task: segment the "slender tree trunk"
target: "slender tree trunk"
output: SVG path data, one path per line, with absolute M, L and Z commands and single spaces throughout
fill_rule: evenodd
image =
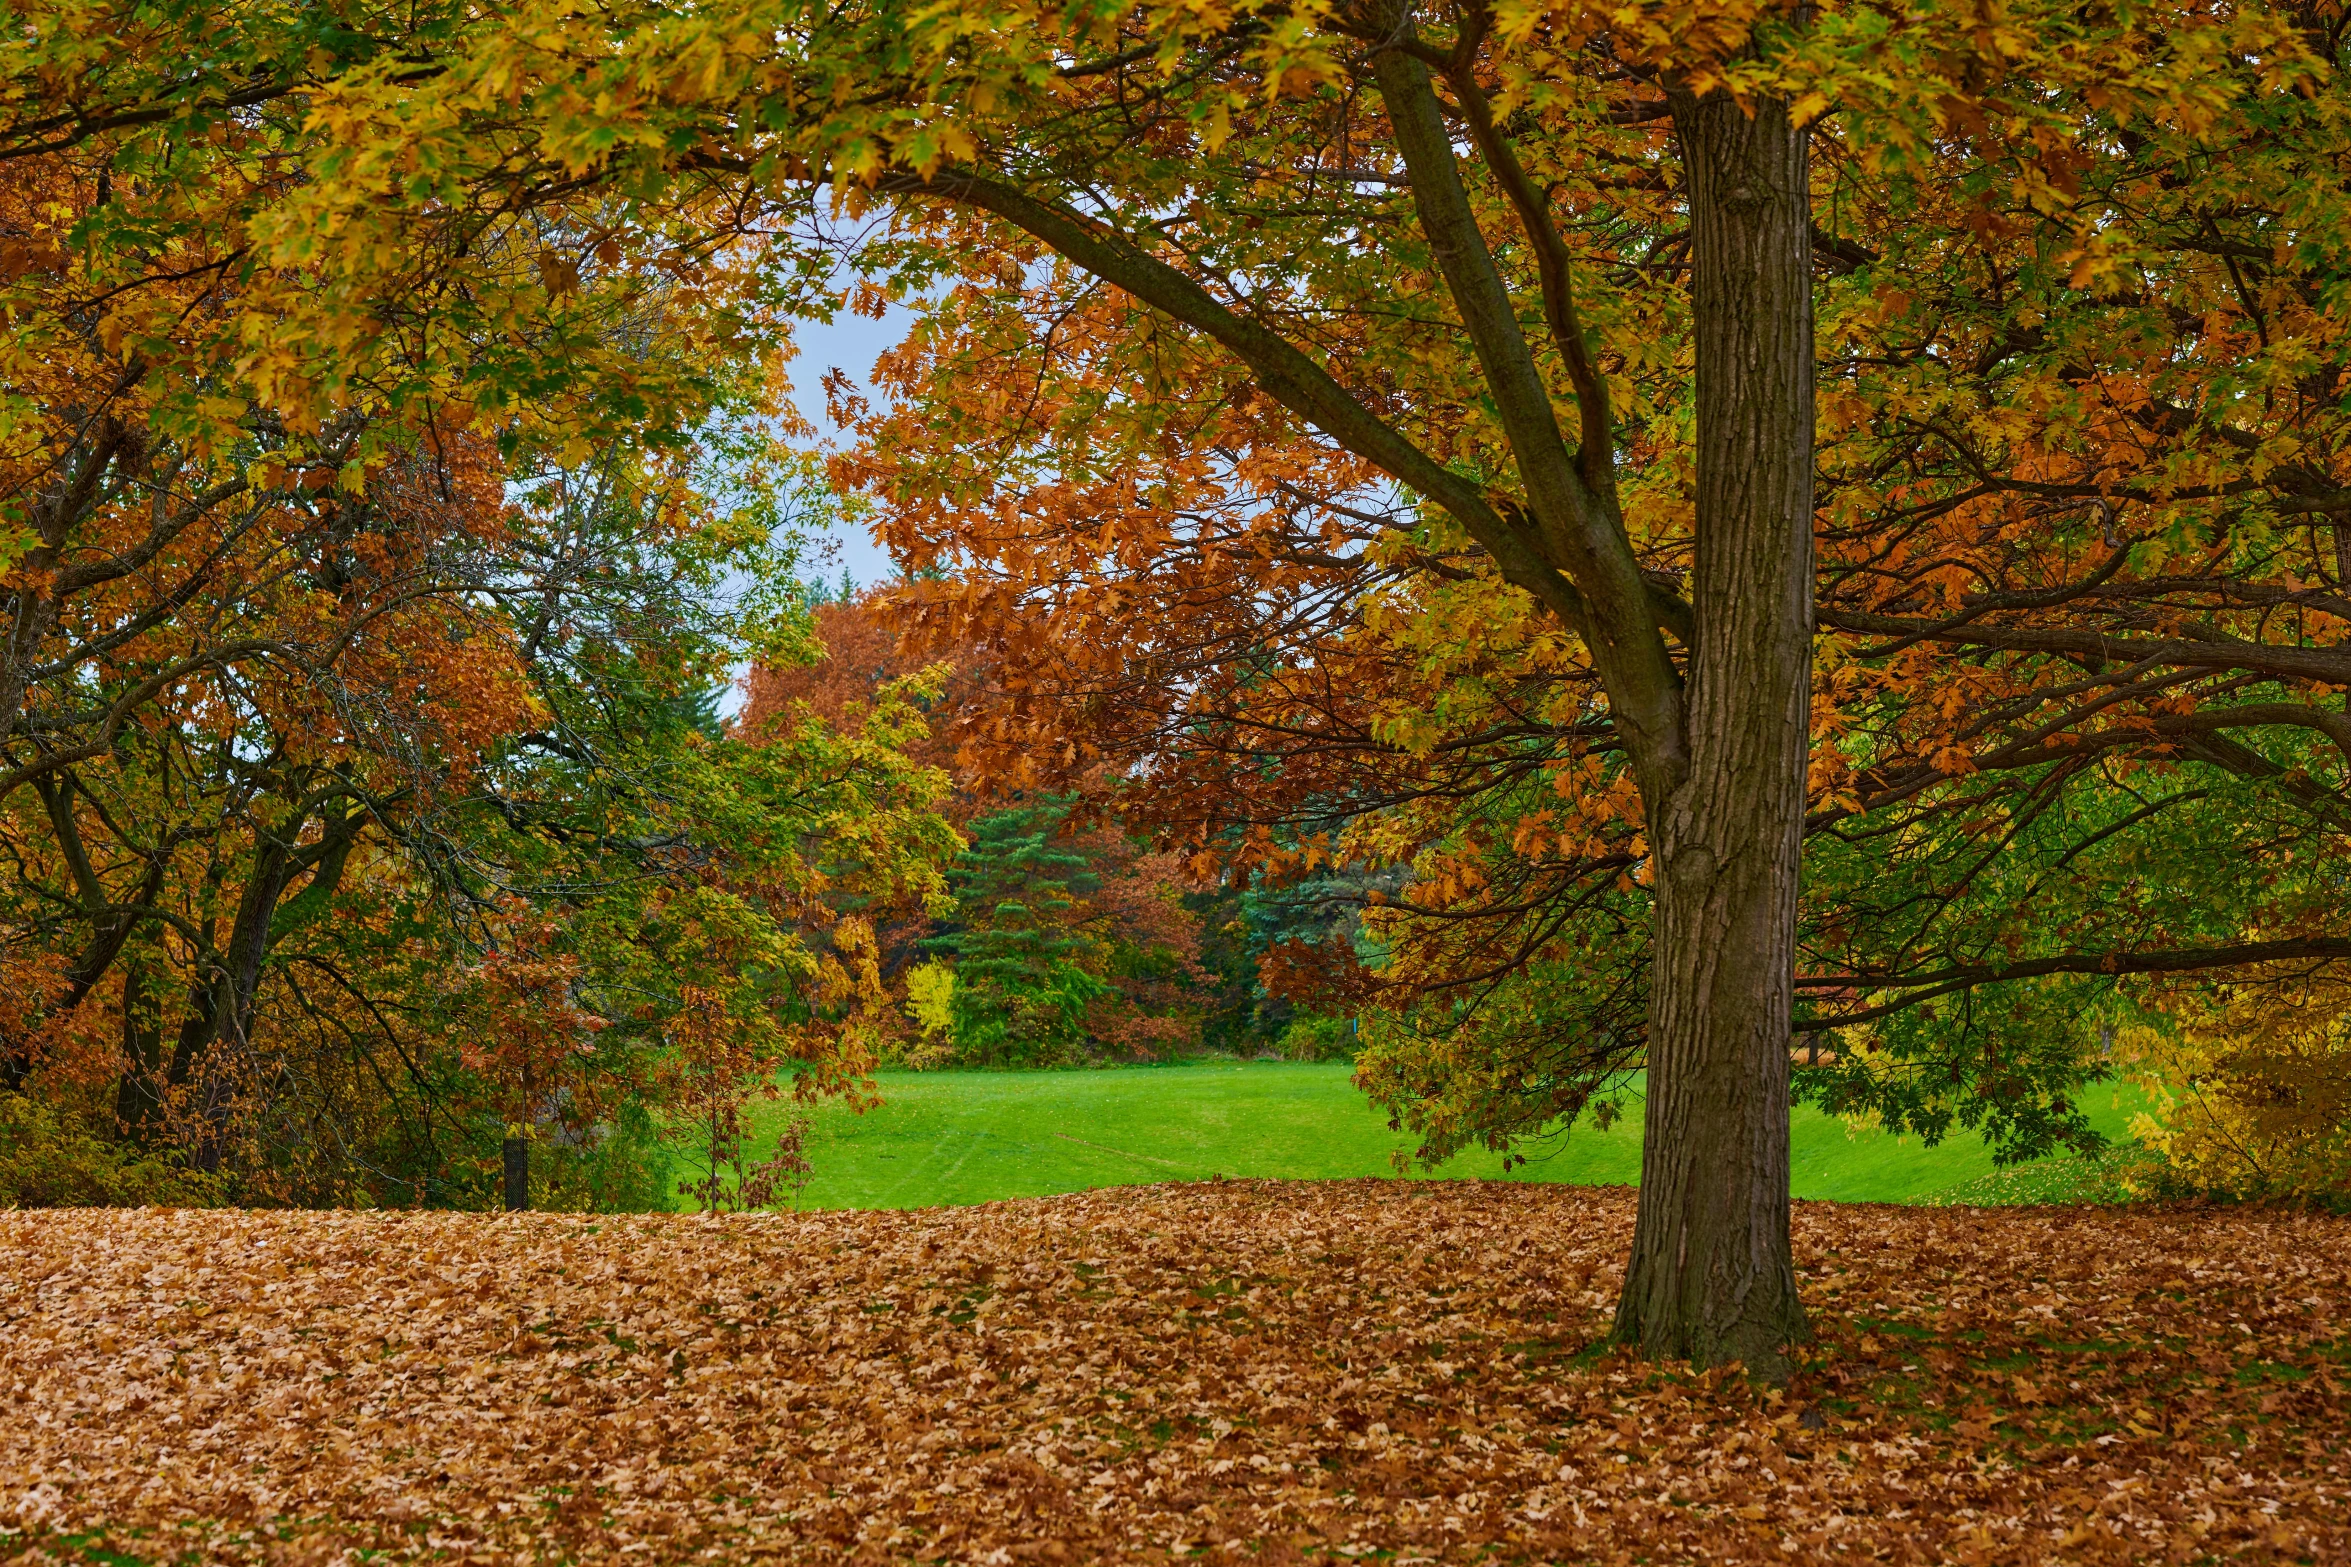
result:
M 90 935 L 68 972 L 65 992 L 47 1011 L 47 1018 L 56 1019 L 79 1008 L 121 957 L 140 918 L 128 909 L 110 912 L 115 902 L 102 882 L 89 855 L 73 807 L 74 775 L 67 770 L 33 779 L 33 787 L 44 802 L 61 853 L 81 895 L 90 925 Z M 140 884 L 122 897 L 133 910 L 151 905 L 163 884 L 163 858 L 154 856 Z M 20 1088 L 32 1063 L 30 1046 L 0 1053 L 0 1087 Z
M 167 1074 L 170 1089 L 192 1089 L 195 1117 L 190 1127 L 189 1159 L 199 1170 L 216 1174 L 223 1158 L 225 1135 L 238 1091 L 252 1085 L 236 1081 L 237 1074 L 250 1071 L 251 1023 L 269 944 L 270 926 L 291 871 L 289 851 L 282 842 L 264 838 L 223 951 L 198 954 L 196 979 L 191 983 L 189 1005 Z M 224 1040 L 238 1057 L 225 1065 L 218 1059 Z
M 503 1144 L 503 1197 L 505 1210 L 512 1212 L 528 1211 L 530 1207 L 529 1188 L 529 1143 L 526 1137 L 508 1135 Z
M 1789 1087 L 1794 929 L 1808 731 L 1814 366 L 1805 138 L 1778 104 L 1759 104 L 1751 117 L 1727 98 L 1674 95 L 1673 110 L 1691 194 L 1697 390 L 1696 638 L 1688 673 L 1689 772 L 1650 799 L 1649 830 L 1656 880 L 1645 1149 L 1635 1242 L 1615 1333 L 1653 1355 L 1712 1363 L 1738 1361 L 1762 1376 L 1782 1373 L 1785 1346 L 1804 1332 L 1789 1244 Z
M 123 1130 L 142 1146 L 150 1140 L 161 1120 L 162 1031 L 160 1017 L 148 995 L 144 965 L 134 961 L 126 969 L 123 1008 L 123 1051 L 115 1112 Z
M 192 1166 L 207 1173 L 218 1173 L 222 1152 L 220 1132 L 227 1117 L 227 1089 L 209 1069 L 208 1058 L 219 1035 L 221 1019 L 234 1004 L 222 995 L 229 988 L 227 978 L 216 969 L 199 968 L 198 977 L 190 983 L 187 1007 L 166 1073 L 168 1097 L 178 1110 L 192 1105 L 196 1113 L 186 1128 L 186 1154 Z M 215 961 L 213 954 L 199 954 L 199 965 Z
M 527 1211 L 529 1207 L 529 1119 L 536 1107 L 534 1075 L 527 1054 L 522 1063 L 520 1078 L 520 1113 L 523 1119 L 509 1124 L 508 1133 L 503 1145 L 504 1205 L 509 1212 Z

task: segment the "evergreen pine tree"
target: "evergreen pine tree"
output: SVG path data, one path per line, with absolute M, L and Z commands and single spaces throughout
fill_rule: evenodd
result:
M 1072 1063 L 1086 1056 L 1086 1009 L 1110 988 L 1099 975 L 1098 942 L 1070 922 L 1075 907 L 1102 885 L 1086 856 L 1058 839 L 1067 806 L 1050 802 L 1019 806 L 971 822 L 971 844 L 950 876 L 960 912 L 947 929 L 924 944 L 954 960 L 956 980 L 950 1015 L 957 1055 L 973 1065 L 1044 1066 Z

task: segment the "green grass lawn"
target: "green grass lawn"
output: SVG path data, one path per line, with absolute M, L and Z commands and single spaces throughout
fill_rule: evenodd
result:
M 1394 1175 L 1391 1154 L 1408 1145 L 1353 1087 L 1344 1064 L 1228 1061 L 1090 1071 L 882 1073 L 882 1106 L 859 1116 L 835 1104 L 815 1107 L 809 1151 L 816 1173 L 799 1206 L 819 1208 L 906 1208 L 1055 1194 L 1098 1187 L 1214 1177 L 1332 1178 Z M 1797 1198 L 1900 1202 L 1928 1200 L 1948 1189 L 1981 1183 L 1995 1168 L 1983 1144 L 1965 1133 L 1933 1149 L 1877 1131 L 1857 1132 L 1811 1108 L 1800 1108 L 1793 1123 L 1792 1187 Z M 1639 1104 L 1632 1103 L 1624 1120 L 1605 1134 L 1580 1126 L 1559 1143 L 1530 1147 L 1531 1164 L 1504 1175 L 1499 1155 L 1480 1150 L 1459 1155 L 1433 1176 L 1594 1184 L 1637 1182 L 1640 1156 Z M 2130 1090 L 2108 1085 L 2090 1091 L 2092 1119 L 2110 1138 L 2122 1135 L 2138 1100 Z M 771 1127 L 786 1110 L 773 1106 L 763 1118 Z

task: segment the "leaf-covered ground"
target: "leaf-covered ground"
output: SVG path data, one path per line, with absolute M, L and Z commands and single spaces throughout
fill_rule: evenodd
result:
M 0 1549 L 37 1559 L 956 1561 L 1598 1561 L 2351 1561 L 2351 1222 L 2240 1213 L 1800 1207 L 1796 1245 L 1819 1336 L 1785 1394 L 1585 1355 L 1613 1303 L 1632 1215 L 1629 1192 L 1489 1184 L 1230 1182 L 1129 1189 L 960 1210 L 689 1219 L 144 1211 L 0 1215 Z

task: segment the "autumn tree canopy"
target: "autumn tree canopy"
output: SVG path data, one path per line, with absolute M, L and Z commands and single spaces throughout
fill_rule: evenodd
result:
M 733 658 L 806 645 L 791 604 L 725 584 L 781 575 L 774 539 L 810 494 L 804 473 L 774 447 L 776 317 L 763 273 L 727 256 L 629 253 L 565 215 L 481 207 L 439 251 L 403 253 L 400 277 L 337 291 L 337 249 L 285 210 L 334 158 L 316 90 L 338 71 L 447 42 L 460 13 L 110 12 L 100 6 L 19 16 L 0 116 L 0 229 L 10 357 L 0 491 L 9 639 L 0 673 L 0 896 L 9 982 L 0 1081 L 79 1105 L 247 1200 L 453 1202 L 532 1201 L 531 1146 L 548 1149 L 542 1198 L 664 1200 L 576 1186 L 627 1174 L 632 1127 L 684 1091 L 750 1093 L 793 1058 L 812 1092 L 853 1082 L 865 1059 L 853 1019 L 873 990 L 871 934 L 826 901 L 841 886 L 923 895 L 953 837 L 927 807 L 940 781 L 902 753 L 914 713 L 885 704 L 849 733 L 815 721 L 782 726 L 759 748 L 726 740 L 705 707 Z M 578 265 L 549 247 L 590 235 Z
M 2342 782 L 2336 481 L 2308 455 L 2334 447 L 2331 252 L 2300 237 L 2341 170 L 2320 80 L 2333 32 L 2247 16 L 2033 52 L 2027 31 L 1990 47 L 1920 128 L 1863 92 L 1812 129 L 1824 409 L 1808 893 L 1796 970 L 1808 1092 L 1932 1135 L 1964 1122 L 2023 1157 L 2084 1134 L 2077 1093 L 2124 1025 L 2200 1009 L 2210 987 L 2295 987 L 2348 950 L 2330 915 Z M 1382 548 L 1392 519 L 1334 484 L 1318 509 L 1290 475 L 1242 467 L 1253 389 L 1214 387 L 1082 276 L 1013 299 L 978 269 L 891 364 L 904 405 L 871 421 L 869 449 L 845 470 L 893 498 L 897 545 L 915 563 L 965 568 L 907 597 L 932 626 L 991 626 L 1015 653 L 1001 766 L 1034 769 L 1076 741 L 1147 765 L 1121 778 L 1137 818 L 1175 824 L 1206 854 L 1292 875 L 1335 857 L 1411 864 L 1407 894 L 1374 915 L 1386 946 L 1369 973 L 1344 952 L 1292 972 L 1380 1009 L 1366 1076 L 1428 1133 L 1432 1152 L 1557 1125 L 1648 1052 L 1651 904 L 1639 794 L 1590 706 L 1559 704 L 1593 678 L 1575 647 L 1452 560 Z M 1661 154 L 1645 176 L 1557 184 L 1552 200 L 1579 213 L 1586 314 L 1624 312 L 1607 366 L 1617 407 L 1657 411 L 1623 427 L 1664 539 L 1687 525 L 1686 387 L 1677 174 Z M 1280 218 L 1270 177 L 1234 215 L 1235 239 L 1322 258 L 1329 240 L 1255 240 Z M 1332 179 L 1312 164 L 1296 172 L 1299 233 L 1329 220 Z M 1104 415 L 1150 401 L 1159 451 Z M 1663 200 L 1647 228 L 1627 221 L 1628 184 Z M 2261 28 L 2307 75 L 2250 56 Z M 1360 306 L 1367 335 L 1393 311 L 1377 292 Z M 2084 67 L 2132 49 L 2142 75 Z M 2049 103 L 2004 97 L 2038 74 Z M 984 508 L 958 498 L 1008 470 Z M 953 457 L 912 439 L 946 426 Z

